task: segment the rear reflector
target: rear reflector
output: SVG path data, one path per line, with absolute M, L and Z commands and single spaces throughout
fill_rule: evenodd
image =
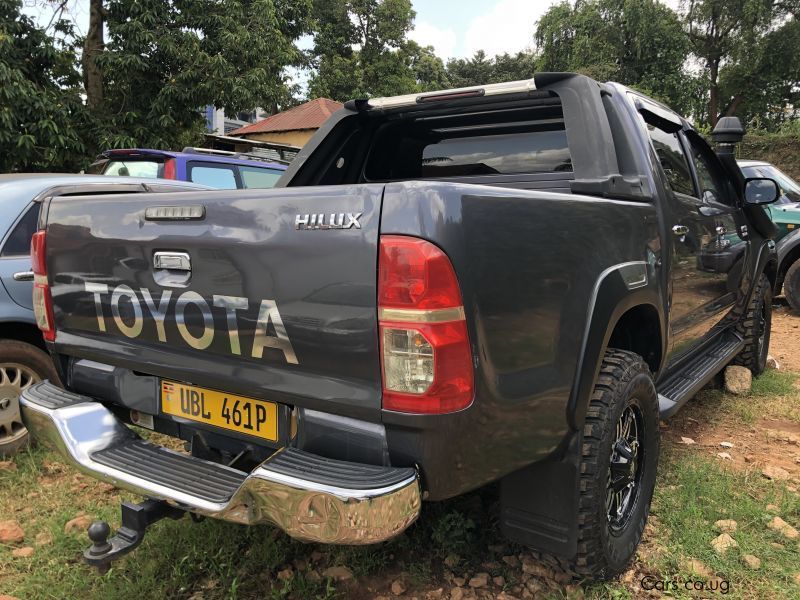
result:
M 389 410 L 425 414 L 453 412 L 471 405 L 474 394 L 472 356 L 458 281 L 449 259 L 438 247 L 424 240 L 402 236 L 382 236 L 380 243 L 378 295 L 383 386 L 383 408 Z
M 31 244 L 31 255 L 32 269 L 34 273 L 33 306 L 35 318 L 37 325 L 42 332 L 45 340 L 50 341 L 55 341 L 55 332 L 52 299 L 48 283 L 46 268 L 46 231 L 38 231 L 32 235 Z

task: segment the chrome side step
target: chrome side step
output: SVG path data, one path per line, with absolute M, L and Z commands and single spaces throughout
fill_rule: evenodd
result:
M 25 389 L 20 398 L 25 424 L 39 441 L 58 450 L 78 469 L 88 475 L 141 495 L 166 501 L 182 510 L 243 524 L 273 523 L 297 539 L 326 543 L 365 544 L 386 540 L 400 533 L 418 517 L 421 504 L 419 478 L 416 469 L 377 466 L 331 460 L 291 448 L 278 451 L 249 474 L 228 467 L 163 448 L 142 440 L 101 404 L 88 397 L 65 391 L 46 381 Z

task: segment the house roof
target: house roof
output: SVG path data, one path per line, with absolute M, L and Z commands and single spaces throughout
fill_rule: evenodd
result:
M 327 98 L 318 98 L 276 114 L 257 122 L 232 131 L 227 135 L 236 136 L 257 133 L 314 129 L 319 128 L 332 113 L 342 108 L 343 104 Z

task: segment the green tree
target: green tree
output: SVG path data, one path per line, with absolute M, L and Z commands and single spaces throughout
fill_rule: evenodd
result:
M 798 100 L 797 85 L 800 80 L 800 58 L 797 54 L 800 32 L 794 15 L 800 7 L 798 0 L 689 0 L 683 2 L 685 27 L 694 54 L 702 64 L 706 94 L 705 119 L 711 126 L 715 125 L 719 117 L 739 113 L 747 119 L 759 117 L 774 125 L 785 117 L 785 106 Z
M 309 80 L 309 96 L 314 97 L 327 97 L 341 101 L 359 97 L 386 96 L 435 89 L 446 85 L 446 74 L 442 60 L 435 56 L 431 47 L 422 47 L 407 38 L 415 16 L 410 0 L 315 0 L 313 11 L 315 35 L 310 60 L 314 68 Z
M 416 84 L 416 91 L 429 91 L 447 88 L 451 86 L 446 68 L 442 60 L 436 55 L 432 46 L 423 47 L 413 41 L 408 41 L 402 49 L 403 56 L 412 71 Z
M 797 85 L 800 80 L 800 62 L 796 53 L 800 43 L 800 23 L 792 17 L 767 33 L 756 43 L 749 45 L 747 51 L 720 69 L 719 94 L 720 105 L 718 109 L 720 116 L 736 114 L 751 126 L 772 131 L 779 130 L 788 122 L 797 118 L 797 108 L 800 103 L 800 90 Z
M 571 4 L 565 1 L 550 8 L 538 22 L 535 34 L 535 43 L 538 53 L 538 70 L 543 71 L 578 71 L 602 81 L 612 80 L 635 87 L 664 100 L 679 111 L 690 110 L 697 88 L 696 81 L 684 71 L 683 66 L 690 49 L 689 41 L 684 31 L 678 14 L 656 0 L 586 0 Z
M 491 58 L 487 57 L 483 50 L 478 50 L 470 59 L 450 59 L 447 64 L 447 74 L 454 87 L 464 87 L 525 79 L 530 79 L 535 73 L 537 60 L 535 55 L 527 52 L 519 52 L 513 55 L 506 53 Z
M 176 148 L 197 138 L 203 126 L 202 107 L 211 105 L 233 113 L 259 106 L 276 108 L 289 103 L 286 66 L 303 64 L 303 56 L 294 42 L 309 29 L 310 0 L 227 0 L 223 2 L 198 2 L 191 0 L 109 0 L 98 10 L 91 10 L 90 18 L 103 20 L 108 32 L 108 41 L 83 45 L 94 49 L 91 60 L 84 60 L 85 74 L 90 74 L 89 63 L 94 62 L 102 80 L 91 85 L 87 76 L 87 98 L 95 125 L 94 136 L 99 148 L 137 146 Z M 103 30 L 94 22 L 89 30 Z
M 80 95 L 80 75 L 75 67 L 76 57 L 72 48 L 64 45 L 35 24 L 31 19 L 20 13 L 18 0 L 0 0 L 0 120 L 0 172 L 14 171 L 77 170 L 83 159 L 85 147 L 80 135 L 86 117 Z M 58 21 L 53 25 L 62 35 L 70 34 L 68 22 Z
M 495 73 L 493 60 L 487 56 L 483 50 L 477 50 L 472 57 L 467 59 L 459 58 L 450 59 L 447 64 L 447 70 L 448 76 L 453 86 L 457 88 L 466 87 L 491 83 L 495 81 Z

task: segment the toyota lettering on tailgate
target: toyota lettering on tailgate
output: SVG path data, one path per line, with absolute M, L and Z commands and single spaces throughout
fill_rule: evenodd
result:
M 111 316 L 116 327 L 124 335 L 130 338 L 137 338 L 144 329 L 144 309 L 150 313 L 159 341 L 167 343 L 165 322 L 168 317 L 172 317 L 184 342 L 194 349 L 205 350 L 212 344 L 216 333 L 214 317 L 207 301 L 198 292 L 186 291 L 176 296 L 174 302 L 172 290 L 166 290 L 156 299 L 147 288 L 141 288 L 137 291 L 126 285 L 119 285 L 110 292 L 108 284 L 85 282 L 85 290 L 93 295 L 98 327 L 101 332 L 107 332 L 107 318 L 103 306 L 103 297 L 111 293 L 110 302 Z M 262 358 L 264 348 L 273 348 L 281 351 L 289 364 L 299 364 L 275 300 L 263 299 L 260 303 L 250 356 L 254 358 Z M 224 309 L 230 352 L 235 355 L 242 355 L 237 315 L 237 311 L 246 310 L 251 306 L 248 298 L 215 294 L 212 299 L 213 306 Z M 185 312 L 190 305 L 202 313 L 203 323 L 202 335 L 195 335 L 186 327 Z M 120 309 L 120 303 L 123 298 L 130 302 L 134 318 L 132 322 L 123 320 Z M 274 335 L 267 331 L 271 322 Z

